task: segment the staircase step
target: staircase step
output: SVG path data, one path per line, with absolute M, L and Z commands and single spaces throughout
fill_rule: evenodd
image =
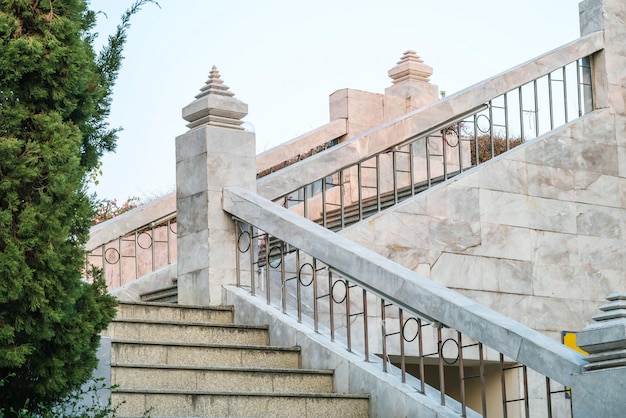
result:
M 178 288 L 176 284 L 172 286 L 163 288 L 156 291 L 146 293 L 140 295 L 141 301 L 148 302 L 152 302 L 169 303 L 173 304 L 177 303 L 178 299 Z
M 113 339 L 130 339 L 146 341 L 173 342 L 199 343 L 208 342 L 216 344 L 234 344 L 265 345 L 269 344 L 268 326 L 243 326 L 228 324 L 216 324 L 170 321 L 162 321 L 138 319 L 127 319 L 121 318 L 114 320 L 103 334 L 109 336 Z
M 267 393 L 275 392 L 284 393 L 300 393 L 304 392 L 323 393 L 333 393 L 333 370 L 272 369 L 248 368 L 171 366 L 154 364 L 122 364 L 116 363 L 112 369 L 112 378 L 116 384 L 125 389 L 142 389 L 148 382 L 151 389 L 174 390 Z
M 131 319 L 152 319 L 162 321 L 185 321 L 197 323 L 221 323 L 219 324 L 233 323 L 233 308 L 224 306 L 214 307 L 201 307 L 155 303 L 121 303 L 118 305 L 117 318 Z
M 230 417 L 325 417 L 369 417 L 369 395 L 299 393 L 289 394 L 263 393 L 246 393 L 236 394 L 224 392 L 194 391 L 163 391 L 143 389 L 141 390 L 114 390 L 111 397 L 113 407 L 124 401 L 117 410 L 117 417 L 142 416 L 147 410 L 152 418 L 177 416 Z
M 145 342 L 130 340 L 112 340 L 112 362 L 168 364 L 173 365 L 205 366 L 246 367 L 259 367 L 264 368 L 269 367 L 296 368 L 300 366 L 300 347 L 280 347 L 243 345 L 196 344 Z

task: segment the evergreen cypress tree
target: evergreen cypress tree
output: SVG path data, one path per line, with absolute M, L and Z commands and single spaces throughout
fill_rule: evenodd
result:
M 106 120 L 110 109 L 112 88 L 119 70 L 130 17 L 144 4 L 152 0 L 139 0 L 125 13 L 119 26 L 99 56 L 93 52 L 95 13 L 88 9 L 88 0 L 0 0 L 0 380 L 4 380 L 0 393 L 0 411 L 21 408 L 27 402 L 32 406 L 52 404 L 87 380 L 97 363 L 95 353 L 99 344 L 99 332 L 107 326 L 115 314 L 115 300 L 108 295 L 101 279 L 90 285 L 83 281 L 84 249 L 93 212 L 93 203 L 86 193 L 85 183 L 90 170 L 97 165 L 102 153 L 115 149 L 116 129 L 110 129 Z

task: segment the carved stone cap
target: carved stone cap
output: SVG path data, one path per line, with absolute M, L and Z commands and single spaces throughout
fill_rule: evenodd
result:
M 397 65 L 388 71 L 388 74 L 391 79 L 393 84 L 399 83 L 408 80 L 412 80 L 424 82 L 428 82 L 430 81 L 429 77 L 433 74 L 433 69 L 424 63 L 416 53 L 414 50 L 406 50 Z
M 223 127 L 232 129 L 243 130 L 241 119 L 246 116 L 248 112 L 248 108 L 247 104 L 234 97 L 234 93 L 229 91 L 229 87 L 224 84 L 220 77 L 219 71 L 213 66 L 208 80 L 195 97 L 194 101 L 182 109 L 182 118 L 189 122 L 186 127 L 193 128 L 203 125 L 209 125 Z
M 601 312 L 593 317 L 595 323 L 589 325 L 577 334 L 577 343 L 580 348 L 589 353 L 589 356 L 585 359 L 590 363 L 584 367 L 587 370 L 603 369 L 624 366 L 626 365 L 626 293 L 614 293 L 607 296 L 608 303 L 600 307 Z

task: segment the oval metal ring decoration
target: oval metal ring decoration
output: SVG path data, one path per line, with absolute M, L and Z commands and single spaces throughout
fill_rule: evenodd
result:
M 441 345 L 441 356 L 444 362 L 445 363 L 449 365 L 453 365 L 458 361 L 460 357 L 459 352 L 459 346 L 457 341 L 452 338 L 447 338 Z M 455 359 L 451 362 L 447 361 L 443 354 L 445 344 L 449 341 L 451 341 L 456 345 L 457 351 L 457 355 Z
M 119 262 L 120 258 L 120 254 L 118 250 L 114 248 L 110 248 L 106 250 L 105 249 L 104 257 L 105 261 L 110 264 L 116 264 Z M 113 262 L 109 259 L 111 258 L 115 260 Z M 112 258 L 108 254 L 113 254 Z
M 241 231 L 238 237 L 237 244 L 238 249 L 240 253 L 246 253 L 250 248 L 251 244 L 250 233 L 247 231 Z M 244 242 L 246 246 L 243 250 L 242 248 L 242 242 Z
M 407 342 L 412 342 L 416 339 L 419 334 L 420 330 L 419 328 L 419 324 L 416 318 L 408 318 L 404 323 L 402 327 L 402 331 L 401 334 L 403 339 Z M 410 339 L 406 338 L 405 331 L 406 327 L 409 322 L 410 321 L 415 321 L 417 329 L 415 335 Z
M 342 280 L 338 280 L 333 283 L 331 290 L 331 294 L 330 292 L 332 298 L 335 303 L 340 304 L 344 302 L 346 300 L 347 296 L 347 281 Z M 344 290 L 345 292 L 343 298 L 339 301 L 338 302 L 335 298 L 334 292 L 335 286 L 338 283 L 342 283 L 344 286 Z
M 475 122 L 477 130 L 482 133 L 485 134 L 489 132 L 491 126 L 491 122 L 488 116 L 482 114 L 477 116 Z M 481 126 L 481 118 L 484 118 L 486 121 L 486 125 L 487 125 L 486 129 L 482 129 Z
M 151 248 L 153 243 L 153 239 L 150 233 L 143 231 L 145 232 L 143 232 L 137 236 L 137 243 L 139 247 L 143 249 L 147 249 Z M 144 235 L 148 237 L 149 241 L 149 244 L 145 246 L 141 244 L 141 237 L 144 236 Z
M 272 257 L 275 255 L 281 256 L 282 254 L 282 250 L 281 246 L 276 246 L 271 247 L 268 254 L 268 263 L 270 267 L 275 269 L 278 268 L 281 264 L 281 257 L 278 257 L 277 260 L 274 260 L 275 262 L 277 261 L 277 264 L 272 264 Z M 277 249 L 277 254 L 273 251 Z
M 308 263 L 303 264 L 298 271 L 298 280 L 301 285 L 305 287 L 306 287 L 310 286 L 313 282 L 313 266 L 312 264 L 307 262 Z M 311 278 L 309 282 L 305 284 L 302 280 L 302 271 L 304 267 L 309 266 L 311 269 Z

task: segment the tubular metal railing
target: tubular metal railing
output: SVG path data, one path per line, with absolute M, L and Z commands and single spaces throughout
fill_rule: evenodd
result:
M 417 310 L 404 308 L 397 302 L 384 297 L 375 289 L 362 287 L 357 280 L 288 243 L 273 238 L 266 233 L 236 218 L 238 239 L 237 246 L 237 286 L 248 289 L 252 295 L 263 299 L 297 321 L 308 325 L 316 332 L 343 346 L 349 352 L 360 354 L 365 362 L 380 362 L 383 372 L 395 374 L 403 383 L 407 383 L 424 395 L 438 389 L 440 405 L 449 406 L 464 417 L 472 410 L 485 417 L 572 416 L 571 395 L 565 387 L 513 360 L 469 336 L 451 328 Z M 543 395 L 536 394 L 540 386 L 544 386 Z
M 124 235 L 100 245 L 87 253 L 85 269 L 89 275 L 91 266 L 101 269 L 109 290 L 113 289 L 172 263 L 177 259 L 176 246 L 177 222 L 176 211 L 161 218 L 130 231 Z
M 340 169 L 295 190 L 291 190 L 274 200 L 283 206 L 296 210 L 307 218 L 335 231 L 366 218 L 382 210 L 484 162 L 522 143 L 535 138 L 593 110 L 590 59 L 586 56 L 490 100 L 464 115 L 451 119 L 427 132 L 396 143 L 391 147 Z

